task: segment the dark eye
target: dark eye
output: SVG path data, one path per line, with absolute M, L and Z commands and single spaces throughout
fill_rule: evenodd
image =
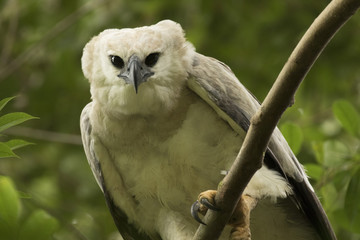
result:
M 145 64 L 149 67 L 153 67 L 157 62 L 159 58 L 160 54 L 161 53 L 156 52 L 154 53 L 152 53 L 147 56 L 145 60 Z
M 111 62 L 115 67 L 119 68 L 123 68 L 124 66 L 124 62 L 122 58 L 118 56 L 112 55 L 110 55 L 110 58 Z

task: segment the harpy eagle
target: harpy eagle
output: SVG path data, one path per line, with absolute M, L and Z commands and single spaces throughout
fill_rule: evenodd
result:
M 192 45 L 185 39 L 183 30 L 179 24 L 169 20 L 164 20 L 154 25 L 130 29 L 109 29 L 92 38 L 85 46 L 82 58 L 82 71 L 90 83 L 92 100 L 82 111 L 80 124 L 85 153 L 96 180 L 105 196 L 106 202 L 118 229 L 124 239 L 151 239 L 174 240 L 191 239 L 198 225 L 189 212 L 200 222 L 197 211 L 203 212 L 215 205 L 213 198 L 216 191 L 205 191 L 209 189 L 216 189 L 223 176 L 221 172 L 230 168 L 239 150 L 249 125 L 250 119 L 260 106 L 258 102 L 224 63 L 197 53 Z M 247 186 L 240 201 L 248 206 L 250 221 L 251 238 L 255 240 L 321 239 L 332 240 L 336 238 L 325 213 L 308 180 L 301 165 L 292 152 L 279 130 L 275 129 L 265 155 L 263 167 L 257 171 Z M 222 234 L 222 239 L 231 239 L 250 239 L 250 234 L 238 237 L 239 226 L 232 226 Z M 199 200 L 193 205 L 201 192 Z

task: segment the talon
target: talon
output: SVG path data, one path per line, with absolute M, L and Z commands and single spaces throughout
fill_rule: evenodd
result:
M 200 202 L 198 201 L 196 201 L 192 204 L 191 209 L 191 214 L 195 220 L 201 224 L 206 225 L 200 218 L 198 214 L 198 212 L 200 208 Z
M 207 208 L 212 210 L 215 211 L 221 211 L 221 209 L 217 207 L 210 202 L 209 201 L 207 198 L 201 198 L 200 201 L 200 203 L 207 207 Z

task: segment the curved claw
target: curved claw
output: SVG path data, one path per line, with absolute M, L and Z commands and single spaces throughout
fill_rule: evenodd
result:
M 200 207 L 200 205 L 199 201 L 196 201 L 192 204 L 191 209 L 191 214 L 195 220 L 201 224 L 206 225 L 200 218 L 198 214 L 198 211 Z
M 207 208 L 212 210 L 215 211 L 221 211 L 221 209 L 215 206 L 211 203 L 210 203 L 208 199 L 204 198 L 202 198 L 201 200 L 200 198 L 200 203 L 207 207 Z

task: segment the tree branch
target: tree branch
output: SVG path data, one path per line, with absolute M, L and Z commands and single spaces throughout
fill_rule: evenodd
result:
M 27 127 L 18 126 L 7 129 L 4 133 L 5 134 L 15 136 L 27 137 L 28 138 L 57 143 L 76 145 L 82 145 L 81 137 L 80 135 L 64 133 L 54 132 L 45 130 L 29 128 Z
M 216 205 L 223 210 L 218 212 L 209 210 L 204 220 L 207 225 L 200 225 L 192 240 L 205 240 L 218 239 L 224 227 L 228 221 L 244 190 L 250 180 L 256 171 L 262 166 L 263 156 L 272 133 L 284 111 L 292 104 L 295 92 L 317 58 L 335 34 L 357 10 L 360 6 L 360 0 L 333 0 L 314 21 L 294 50 L 286 63 L 257 113 L 251 118 L 251 125 L 244 141 L 241 149 L 232 167 L 220 185 L 215 199 Z

